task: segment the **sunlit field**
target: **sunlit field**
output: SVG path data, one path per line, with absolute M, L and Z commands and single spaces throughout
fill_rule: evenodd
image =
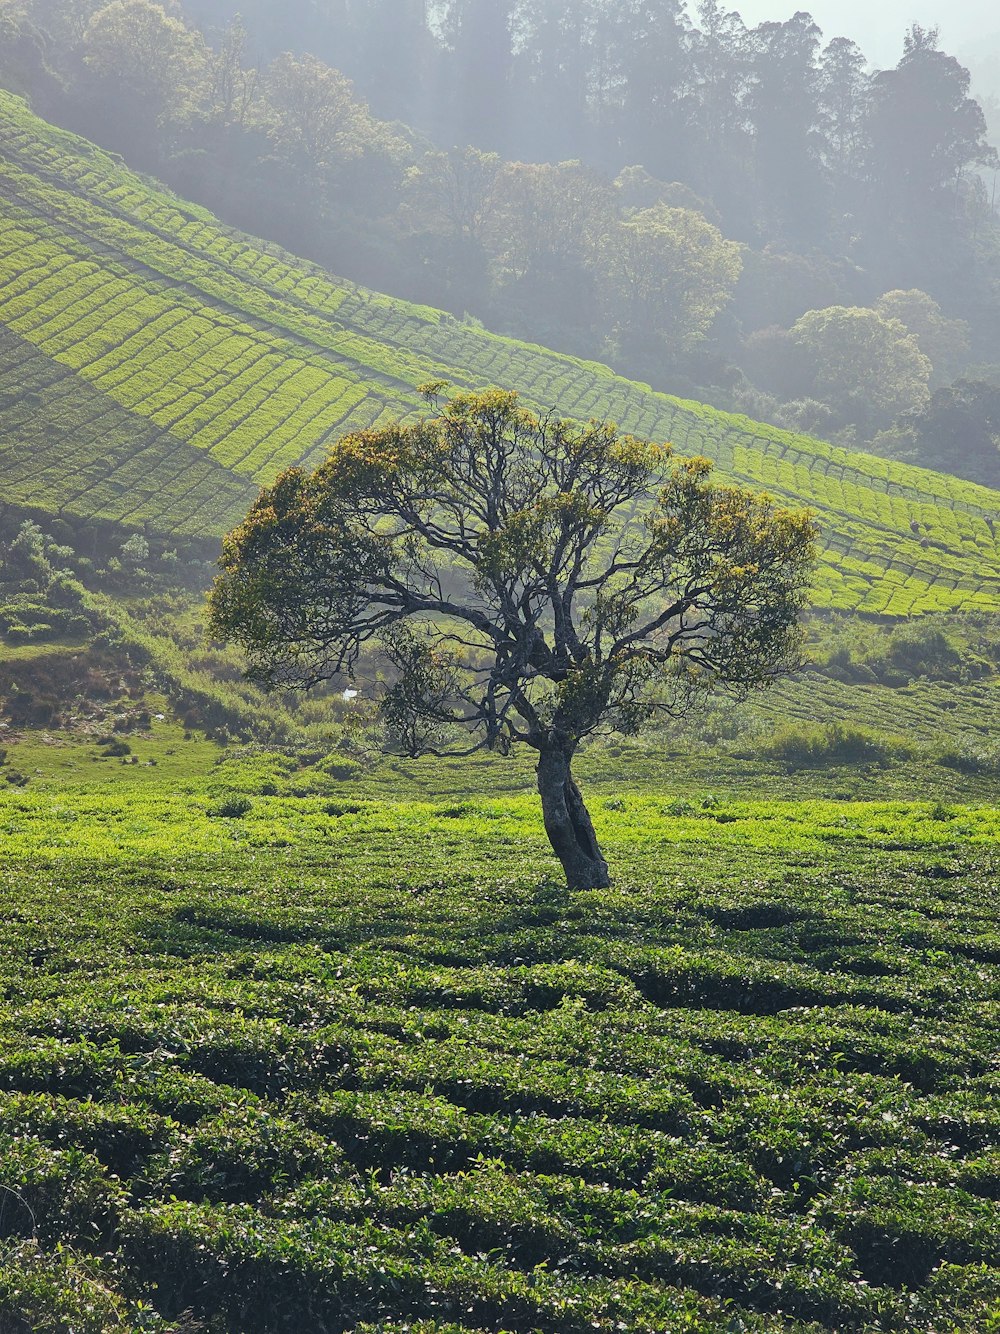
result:
M 3 1242 L 0 1300 L 5 1330 L 298 1330 L 994 1330 L 1000 1312 L 996 886 L 1000 816 L 994 808 L 929 802 L 747 801 L 705 793 L 596 795 L 595 820 L 616 876 L 612 891 L 570 894 L 560 886 L 531 795 L 402 801 L 341 787 L 294 794 L 295 777 L 250 763 L 220 766 L 207 778 L 12 789 L 0 801 L 5 909 L 0 935 L 6 1011 L 0 1060 Z

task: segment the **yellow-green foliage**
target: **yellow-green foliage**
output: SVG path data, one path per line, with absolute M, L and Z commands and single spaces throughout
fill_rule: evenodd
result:
M 616 376 L 608 368 L 487 333 L 437 311 L 381 297 L 222 226 L 203 209 L 184 203 L 125 170 L 117 160 L 33 117 L 18 98 L 1 93 L 0 115 L 6 155 L 0 171 L 5 206 L 0 227 L 0 424 L 5 494 L 14 501 L 193 534 L 218 535 L 241 517 L 255 489 L 291 463 L 315 464 L 342 433 L 422 411 L 418 385 L 441 378 L 462 389 L 496 383 L 517 389 L 531 406 L 578 417 L 614 418 L 623 430 L 714 459 L 720 474 L 816 508 L 825 551 L 814 591 L 817 605 L 889 615 L 1000 605 L 1000 549 L 986 520 L 1000 513 L 1000 494 L 956 479 L 842 449 L 674 398 Z
M 0 1326 L 6 1331 L 354 1331 L 358 1334 L 482 1334 L 486 1330 L 796 1334 L 824 1330 L 973 1334 L 994 1330 L 1000 1297 L 995 1012 L 1000 818 L 994 808 L 918 803 L 684 801 L 649 792 L 604 801 L 595 818 L 623 873 L 614 889 L 570 896 L 558 887 L 533 800 L 467 796 L 460 782 L 436 803 L 273 793 L 290 775 L 280 756 L 221 765 L 208 781 L 99 792 L 94 788 L 1 794 L 0 1049 Z

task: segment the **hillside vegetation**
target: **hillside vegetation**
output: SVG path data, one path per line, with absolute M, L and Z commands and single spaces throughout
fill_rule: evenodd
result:
M 5 369 L 0 380 L 0 462 L 8 501 L 36 510 L 113 521 L 153 533 L 215 537 L 240 517 L 256 488 L 292 463 L 315 464 L 341 433 L 421 410 L 417 386 L 440 377 L 461 388 L 496 383 L 516 388 L 538 409 L 616 419 L 624 429 L 712 457 L 721 473 L 818 510 L 825 549 L 816 589 L 817 604 L 894 615 L 1000 606 L 1000 550 L 992 532 L 1000 494 L 956 479 L 854 453 L 651 391 L 603 367 L 488 333 L 440 312 L 376 295 L 220 225 L 209 214 L 124 169 L 116 158 L 33 117 L 19 98 L 0 92 L 2 229 L 0 233 L 0 335 Z

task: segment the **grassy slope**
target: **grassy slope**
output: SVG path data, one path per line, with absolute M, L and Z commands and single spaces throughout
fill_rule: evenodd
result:
M 239 517 L 259 484 L 293 462 L 315 463 L 342 432 L 419 410 L 418 384 L 442 376 L 460 387 L 499 383 L 519 389 L 530 403 L 580 417 L 613 417 L 626 429 L 713 457 L 721 473 L 817 508 L 824 528 L 825 559 L 817 581 L 817 604 L 892 614 L 1000 605 L 1000 549 L 984 519 L 1000 512 L 1000 494 L 952 478 L 857 454 L 656 393 L 600 366 L 485 333 L 442 313 L 373 294 L 220 225 L 209 215 L 126 171 L 114 158 L 36 119 L 14 96 L 0 93 L 0 365 L 0 467 L 9 500 L 181 534 L 218 534 Z

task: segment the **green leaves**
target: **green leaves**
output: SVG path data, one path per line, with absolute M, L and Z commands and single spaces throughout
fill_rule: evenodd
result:
M 313 476 L 291 469 L 264 493 L 246 520 L 226 541 L 222 575 L 213 594 L 213 629 L 245 646 L 255 680 L 307 686 L 353 668 L 365 643 L 380 637 L 393 674 L 384 691 L 382 718 L 407 755 L 442 746 L 450 729 L 466 727 L 476 744 L 505 748 L 518 738 L 540 750 L 550 735 L 571 748 L 600 726 L 632 733 L 666 698 L 647 686 L 720 680 L 743 689 L 763 683 L 794 660 L 797 622 L 814 553 L 812 520 L 738 488 L 712 488 L 709 462 L 700 456 L 671 465 L 671 450 L 621 435 L 612 423 L 581 425 L 535 416 L 508 390 L 457 393 L 439 417 L 408 427 L 398 423 L 348 436 Z M 679 711 L 688 696 L 686 687 L 673 689 L 668 706 Z
M 310 1321 L 464 1334 L 498 1328 L 656 1332 L 685 1325 L 706 1334 L 733 1323 L 775 1334 L 800 1325 L 922 1331 L 987 1329 L 997 1298 L 995 974 L 983 951 L 999 949 L 992 901 L 1000 827 L 993 807 L 957 807 L 943 824 L 928 803 L 672 801 L 649 791 L 608 798 L 594 818 L 628 877 L 619 888 L 572 898 L 552 882 L 532 801 L 522 796 L 330 805 L 324 798 L 256 796 L 235 846 L 195 795 L 160 794 L 152 826 L 147 795 L 79 793 L 72 840 L 57 843 L 50 799 L 40 792 L 3 797 L 17 828 L 9 835 L 0 970 L 7 1000 L 0 1051 L 0 1310 L 14 1328 L 166 1330 L 181 1316 L 261 1334 Z M 947 880 L 930 873 L 947 856 Z
M 599 273 L 605 308 L 611 322 L 626 336 L 652 330 L 675 356 L 702 340 L 715 319 L 731 299 L 743 266 L 741 245 L 725 239 L 719 230 L 697 211 L 660 204 L 637 211 L 611 229 L 600 250 Z
M 413 757 L 426 753 L 445 743 L 454 727 L 455 708 L 460 704 L 461 676 L 454 657 L 440 647 L 434 635 L 423 635 L 405 622 L 389 628 L 383 635 L 384 656 L 394 672 L 394 679 L 380 700 L 378 713 L 392 741 L 407 755 Z
M 297 468 L 283 473 L 273 488 L 259 499 L 242 526 L 227 537 L 220 563 L 224 572 L 217 580 L 210 597 L 210 621 L 213 634 L 237 642 L 248 652 L 250 678 L 262 684 L 312 684 L 351 667 L 373 627 L 367 617 L 369 589 L 374 581 L 388 579 L 394 552 L 388 539 L 355 521 L 344 497 L 330 494 Z

